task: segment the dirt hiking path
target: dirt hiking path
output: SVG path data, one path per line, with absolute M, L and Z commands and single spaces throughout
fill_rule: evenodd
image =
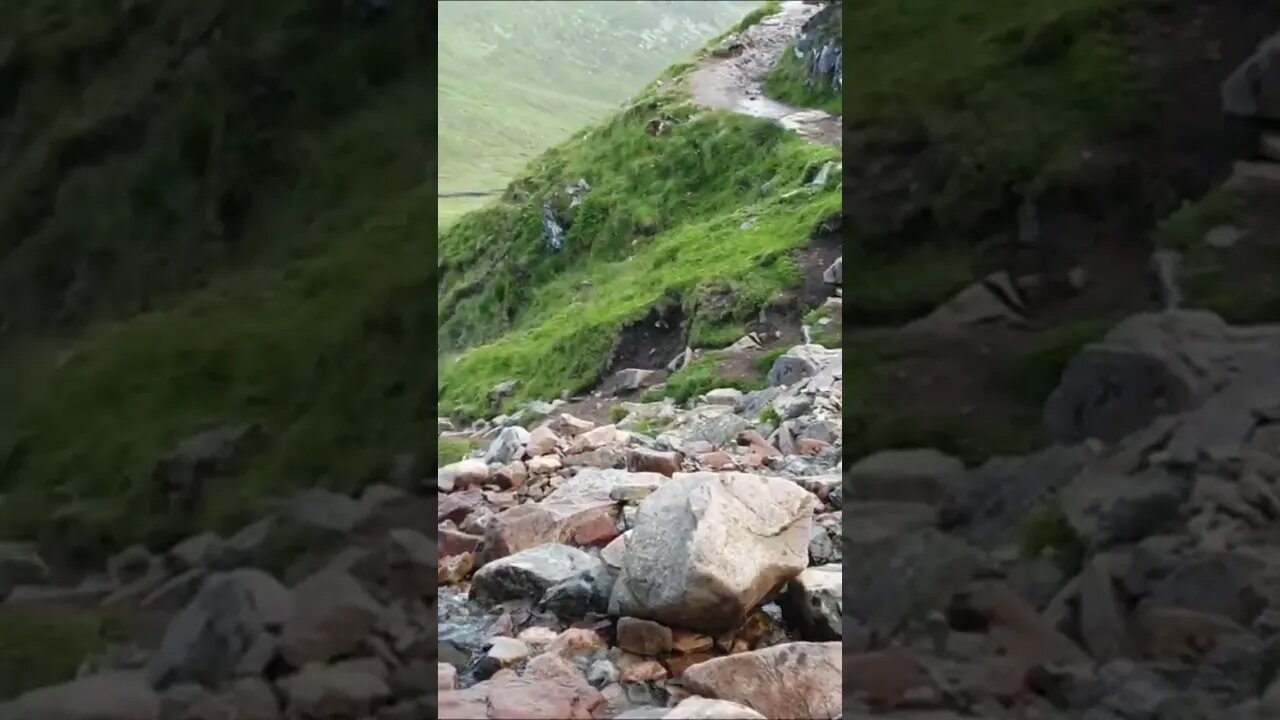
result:
M 811 143 L 840 147 L 842 130 L 841 119 L 820 110 L 796 108 L 765 97 L 762 86 L 766 75 L 775 66 L 790 43 L 798 37 L 805 22 L 819 11 L 820 7 L 796 1 L 783 2 L 781 12 L 765 19 L 740 34 L 741 49 L 732 56 L 707 58 L 692 74 L 690 84 L 694 101 L 702 106 L 775 121 L 805 138 Z

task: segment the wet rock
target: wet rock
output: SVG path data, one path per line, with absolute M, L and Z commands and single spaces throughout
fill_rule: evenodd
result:
M 0 717 L 4 720 L 161 720 L 161 699 L 149 686 L 144 675 L 139 673 L 105 673 L 29 692 L 8 703 L 0 704 Z
M 500 602 L 513 599 L 539 599 L 554 585 L 581 571 L 595 567 L 600 561 L 576 548 L 560 544 L 549 544 L 531 548 L 489 563 L 475 573 L 470 593 L 473 598 L 485 602 Z
M 190 604 L 169 623 L 159 649 L 151 661 L 148 671 L 152 684 L 161 688 L 177 683 L 192 682 L 213 686 L 233 675 L 245 655 L 250 651 L 261 634 L 281 630 L 293 614 L 293 599 L 290 593 L 273 578 L 261 571 L 244 569 L 211 575 Z
M 950 488 L 965 471 L 964 465 L 958 460 L 932 449 L 883 451 L 864 458 L 846 471 L 846 478 L 852 498 L 860 500 L 894 501 L 937 505 L 946 498 Z
M 375 600 L 367 594 L 357 581 L 348 574 L 334 571 L 325 571 L 307 578 L 292 591 L 294 613 L 280 637 L 280 654 L 294 667 L 301 668 L 312 662 L 326 662 L 336 657 L 348 654 L 355 650 L 372 630 L 380 613 L 380 608 Z
M 842 633 L 842 565 L 830 564 L 806 569 L 788 584 L 788 592 L 784 600 L 783 609 L 789 620 L 801 628 L 806 639 L 824 641 L 841 639 Z
M 1258 119 L 1280 120 L 1280 34 L 1275 34 L 1264 40 L 1249 58 L 1244 61 L 1221 85 L 1221 93 L 1223 108 L 1226 113 L 1233 116 Z
M 715 659 L 689 667 L 682 676 L 682 683 L 694 693 L 744 705 L 767 717 L 801 717 L 824 718 L 834 717 L 841 712 L 842 660 L 840 642 L 825 643 L 790 643 Z
M 694 629 L 720 630 L 732 626 L 773 589 L 807 567 L 811 514 L 815 501 L 810 494 L 786 480 L 735 473 L 695 473 L 677 475 L 647 499 L 640 508 L 634 532 L 629 536 L 622 572 L 609 605 L 619 613 Z
M 602 562 L 574 574 L 550 587 L 542 597 L 540 605 L 560 617 L 576 619 L 583 617 L 589 612 L 604 614 L 608 612 L 608 603 L 616 577 Z

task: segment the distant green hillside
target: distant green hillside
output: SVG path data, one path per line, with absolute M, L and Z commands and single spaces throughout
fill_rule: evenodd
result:
M 438 143 L 440 155 L 439 178 L 441 191 L 499 190 L 539 151 L 591 123 L 603 119 L 669 65 L 685 57 L 715 35 L 721 33 L 759 3 L 738 1 L 694 2 L 651 1 L 635 2 L 563 0 L 470 2 L 456 1 L 439 2 L 438 80 L 439 84 Z M 446 221 L 483 204 L 483 199 L 441 199 L 441 221 Z

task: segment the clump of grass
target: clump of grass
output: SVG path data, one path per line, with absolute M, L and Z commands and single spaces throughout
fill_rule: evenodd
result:
M 614 406 L 610 412 L 610 422 L 614 424 L 618 423 L 630 414 L 628 410 L 620 406 Z
M 1181 207 L 1166 218 L 1157 227 L 1154 234 L 1154 242 L 1157 247 L 1178 250 L 1184 252 L 1192 251 L 1202 245 L 1206 234 L 1215 227 L 1229 222 L 1240 209 L 1239 201 L 1229 193 L 1221 189 L 1216 189 L 1195 202 L 1184 202 Z
M 789 348 L 781 347 L 766 351 L 755 360 L 755 366 L 757 370 L 762 376 L 766 376 L 776 362 L 779 357 L 786 353 Z
M 1045 506 L 1037 510 L 1026 520 L 1021 529 L 1019 537 L 1019 547 L 1024 557 L 1031 559 L 1038 557 L 1047 550 L 1053 550 L 1060 567 L 1066 576 L 1073 576 L 1079 573 L 1082 567 L 1085 554 L 1085 548 L 1081 540 L 1071 527 L 1062 511 L 1055 506 Z
M 776 409 L 771 405 L 767 405 L 759 414 L 757 418 L 758 421 L 775 427 L 781 425 L 782 420 Z
M 930 243 L 894 251 L 853 251 L 845 258 L 844 271 L 847 277 L 843 285 L 843 304 L 846 312 L 858 322 L 874 324 L 898 324 L 925 315 L 973 281 L 973 247 L 956 244 L 934 244 Z
M 661 396 L 671 398 L 681 404 L 704 394 L 713 389 L 729 387 L 746 392 L 762 389 L 764 385 L 763 378 L 731 378 L 723 376 L 716 370 L 721 358 L 714 352 L 696 361 L 669 378 Z
M 740 33 L 759 23 L 762 20 L 779 12 L 781 7 L 781 0 L 769 0 L 760 7 L 750 12 L 739 22 L 733 31 Z
M 467 440 L 440 440 L 437 444 L 437 467 L 443 467 L 452 463 L 458 462 L 468 456 L 475 447 L 473 443 Z
M 1021 398 L 1034 406 L 1041 406 L 1058 384 L 1066 365 L 1085 345 L 1101 339 L 1113 323 L 1105 318 L 1079 321 L 1053 328 L 1038 335 L 1010 361 L 1010 365 L 1004 375 L 1012 390 Z
M 16 606 L 0 606 L 0 703 L 11 699 L 27 691 L 72 680 L 79 665 L 86 656 L 101 651 L 111 644 L 126 642 L 129 637 L 128 626 L 122 618 L 106 611 L 94 610 L 22 609 Z

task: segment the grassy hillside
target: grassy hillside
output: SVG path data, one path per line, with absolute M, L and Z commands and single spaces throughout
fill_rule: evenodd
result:
M 535 155 L 587 125 L 605 118 L 667 66 L 681 59 L 739 19 L 757 3 L 736 0 L 711 2 L 622 2 L 559 0 L 533 3 L 508 0 L 481 3 L 454 1 L 438 3 L 440 33 L 437 56 L 439 89 L 438 140 L 440 162 L 438 170 L 441 192 L 499 190 Z M 441 225 L 483 204 L 484 200 L 445 198 L 440 199 Z
M 112 0 L 101 2 L 33 1 L 0 5 L 0 353 L 12 338 L 73 332 L 94 319 L 125 317 L 168 305 L 176 296 L 227 270 L 322 251 L 314 225 L 364 215 L 388 193 L 419 181 L 429 161 L 430 85 L 425 6 L 397 2 L 387 16 L 367 17 L 350 4 L 295 0 L 261 3 L 224 0 Z

